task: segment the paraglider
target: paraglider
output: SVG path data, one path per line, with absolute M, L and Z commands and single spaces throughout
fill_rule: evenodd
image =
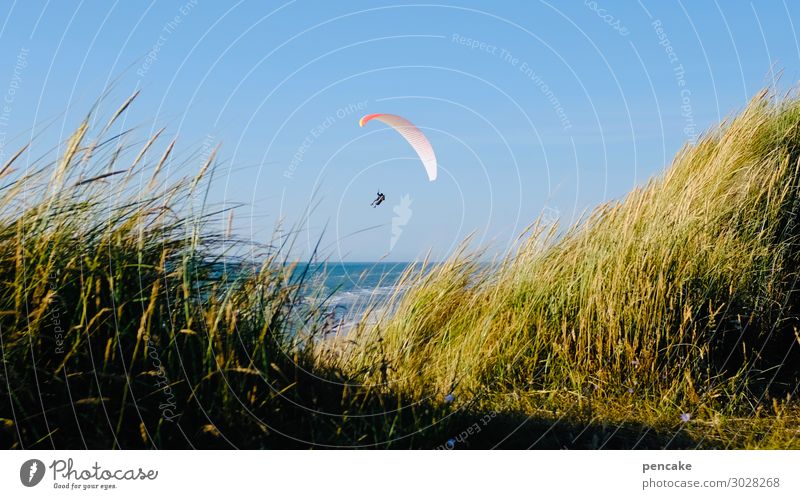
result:
M 406 119 L 398 115 L 377 113 L 366 115 L 360 119 L 359 124 L 362 127 L 371 120 L 375 119 L 384 123 L 390 126 L 406 139 L 406 141 L 410 144 L 417 154 L 425 168 L 429 181 L 434 181 L 437 177 L 437 162 L 435 154 L 431 145 L 426 137 L 416 126 Z
M 377 193 L 377 197 L 371 204 L 371 206 L 376 207 L 382 203 L 385 199 L 385 195 L 379 191 Z

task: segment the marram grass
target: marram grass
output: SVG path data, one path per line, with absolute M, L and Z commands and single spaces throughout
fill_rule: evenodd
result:
M 0 169 L 0 443 L 7 448 L 274 448 L 301 447 L 481 448 L 486 447 L 585 448 L 797 448 L 800 414 L 796 401 L 800 374 L 797 268 L 800 206 L 800 104 L 794 96 L 779 99 L 762 92 L 744 111 L 680 152 L 664 173 L 619 201 L 608 203 L 563 232 L 534 222 L 513 252 L 487 264 L 485 254 L 459 250 L 446 263 L 409 268 L 390 306 L 375 309 L 347 334 L 331 335 L 325 298 L 309 301 L 307 274 L 285 261 L 293 235 L 280 233 L 256 255 L 257 268 L 223 265 L 236 245 L 216 232 L 198 207 L 215 155 L 195 167 L 199 174 L 170 184 L 162 178 L 172 159 L 174 142 L 158 153 L 159 134 L 136 146 L 105 136 L 128 102 L 97 132 L 85 121 L 63 146 L 60 160 L 15 172 L 17 156 Z
M 486 411 L 498 411 L 617 424 L 631 422 L 696 439 L 697 445 L 793 447 L 799 430 L 796 400 L 800 368 L 800 338 L 798 334 L 798 278 L 800 195 L 800 106 L 794 97 L 777 102 L 763 92 L 741 114 L 706 134 L 696 145 L 684 147 L 664 173 L 619 201 L 603 205 L 557 238 L 552 228 L 534 224 L 515 252 L 488 266 L 475 264 L 484 255 L 461 253 L 427 274 L 409 277 L 409 290 L 398 302 L 392 314 L 354 334 L 357 346 L 336 347 L 341 368 L 352 373 L 369 372 L 369 368 L 383 361 L 391 377 L 372 372 L 370 381 L 415 398 L 452 395 Z

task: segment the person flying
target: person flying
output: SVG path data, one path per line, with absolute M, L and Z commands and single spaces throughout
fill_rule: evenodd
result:
M 382 203 L 385 199 L 385 196 L 379 190 L 377 193 L 377 197 L 371 204 L 371 206 L 376 207 Z

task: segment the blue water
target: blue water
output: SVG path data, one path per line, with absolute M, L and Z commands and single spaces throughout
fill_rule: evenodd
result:
M 343 322 L 352 323 L 353 320 L 360 320 L 363 313 L 369 306 L 374 310 L 383 310 L 389 304 L 389 300 L 395 293 L 402 294 L 403 290 L 398 283 L 402 275 L 411 265 L 420 266 L 421 264 L 402 262 L 329 262 L 327 263 L 293 264 L 289 281 L 295 284 L 302 284 L 303 301 L 308 305 L 315 305 L 333 313 L 332 317 Z M 244 263 L 229 262 L 225 265 L 220 264 L 218 275 L 225 273 L 235 275 L 241 273 L 248 273 L 256 271 L 257 267 Z
M 397 288 L 398 281 L 403 273 L 411 264 L 407 262 L 354 262 L 350 263 L 336 262 L 315 268 L 312 279 L 315 285 L 322 285 L 326 295 L 331 295 L 327 303 L 331 306 L 337 308 L 337 312 L 363 307 L 370 301 L 377 304 L 388 298 Z

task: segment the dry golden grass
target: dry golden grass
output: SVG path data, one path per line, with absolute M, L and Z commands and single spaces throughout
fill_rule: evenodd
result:
M 157 153 L 161 131 L 135 148 L 104 136 L 134 98 L 127 100 L 98 133 L 84 121 L 64 145 L 60 159 L 15 173 L 18 154 L 0 169 L 0 331 L 3 366 L 0 382 L 0 446 L 12 448 L 317 447 L 333 446 L 434 448 L 478 423 L 483 431 L 457 446 L 482 447 L 608 448 L 675 447 L 795 448 L 800 414 L 796 401 L 800 371 L 798 252 L 800 193 L 800 101 L 794 96 L 778 99 L 763 92 L 739 115 L 680 152 L 666 172 L 617 202 L 607 203 L 564 232 L 537 222 L 523 235 L 514 253 L 485 264 L 486 254 L 459 249 L 447 262 L 409 267 L 388 307 L 378 307 L 345 336 L 330 338 L 324 299 L 308 301 L 307 266 L 295 267 L 285 260 L 293 235 L 279 235 L 263 249 L 257 269 L 238 264 L 223 269 L 219 243 L 225 236 L 210 231 L 194 200 L 214 162 L 213 155 L 190 177 L 165 186 L 162 172 L 174 153 L 174 140 Z
M 798 366 L 797 312 L 798 214 L 800 166 L 800 105 L 794 96 L 777 101 L 765 92 L 756 97 L 742 113 L 704 136 L 696 145 L 683 148 L 663 174 L 617 202 L 605 204 L 556 238 L 552 227 L 534 224 L 517 251 L 488 266 L 477 263 L 485 255 L 459 253 L 443 265 L 408 276 L 404 283 L 410 290 L 397 300 L 395 312 L 357 330 L 346 347 L 336 346 L 341 369 L 356 374 L 369 373 L 366 382 L 416 398 L 454 393 L 459 400 L 479 401 L 483 409 L 499 411 L 561 411 L 577 417 L 591 405 L 592 416 L 610 422 L 636 421 L 663 427 L 675 426 L 681 414 L 690 413 L 694 427 L 744 416 L 751 424 L 775 402 L 780 417 L 798 419 L 791 397 L 797 395 Z M 774 440 L 719 436 L 713 444 L 776 446 L 793 444 L 794 433 L 771 429 Z M 387 376 L 373 369 L 383 362 Z

